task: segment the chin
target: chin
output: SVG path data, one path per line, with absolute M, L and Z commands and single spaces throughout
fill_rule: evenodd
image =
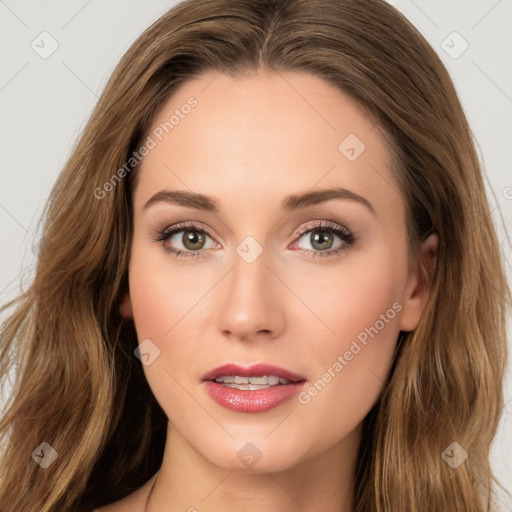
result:
M 278 435 L 272 440 L 268 432 L 259 436 L 253 434 L 230 438 L 222 442 L 212 440 L 212 444 L 197 451 L 213 464 L 223 469 L 236 472 L 253 474 L 285 471 L 301 462 L 301 454 L 297 448 L 304 444 L 299 440 L 295 443 L 285 440 Z

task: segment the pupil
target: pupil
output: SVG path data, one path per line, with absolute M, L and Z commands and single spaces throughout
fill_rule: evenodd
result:
M 194 246 L 195 244 L 199 244 L 202 242 L 204 242 L 204 238 L 203 234 L 195 231 L 188 231 L 184 233 L 184 245 L 190 249 L 193 250 L 199 248 Z M 192 247 L 188 246 L 192 243 Z
M 314 248 L 317 241 L 319 244 L 321 246 L 316 248 L 320 249 L 329 249 L 332 244 L 332 237 L 328 232 L 324 231 L 317 231 L 315 235 L 314 233 L 312 239 L 313 237 L 312 244 Z

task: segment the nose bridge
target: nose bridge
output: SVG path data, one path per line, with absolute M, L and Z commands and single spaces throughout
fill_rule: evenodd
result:
M 247 238 L 238 245 L 233 256 L 233 265 L 232 270 L 225 280 L 223 298 L 218 304 L 218 315 L 219 329 L 225 333 L 229 332 L 237 337 L 246 338 L 261 331 L 275 333 L 282 327 L 283 315 L 282 307 L 284 302 L 279 299 L 278 281 L 268 267 L 269 261 L 268 253 L 253 239 Z

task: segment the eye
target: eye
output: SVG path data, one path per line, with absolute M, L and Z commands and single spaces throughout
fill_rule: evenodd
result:
M 312 249 L 299 246 L 298 249 L 308 257 L 318 257 L 333 256 L 351 247 L 356 241 L 356 236 L 343 226 L 329 221 L 321 221 L 306 225 L 298 231 L 299 242 L 304 240 Z M 165 251 L 180 258 L 189 257 L 198 258 L 205 249 L 222 247 L 211 238 L 206 227 L 202 224 L 198 225 L 194 223 L 188 222 L 178 224 L 156 232 L 153 238 L 162 245 Z M 337 237 L 341 242 L 333 249 Z
M 181 223 L 156 233 L 155 241 L 160 242 L 166 251 L 173 254 L 178 257 L 197 257 L 202 250 L 211 248 L 217 244 L 213 241 L 203 225 L 199 226 L 192 223 Z M 211 239 L 209 245 L 207 238 Z
M 298 247 L 302 252 L 309 257 L 318 257 L 333 256 L 340 253 L 355 244 L 356 236 L 343 226 L 327 221 L 321 222 L 307 225 L 299 231 L 299 241 L 304 240 L 311 248 Z M 336 238 L 342 241 L 334 248 Z

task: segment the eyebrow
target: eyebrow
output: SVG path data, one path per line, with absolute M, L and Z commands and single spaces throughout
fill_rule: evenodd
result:
M 309 191 L 302 193 L 288 196 L 281 202 L 281 211 L 288 212 L 319 204 L 333 199 L 346 200 L 357 202 L 365 206 L 372 214 L 376 216 L 376 212 L 370 202 L 365 198 L 347 189 L 334 187 L 325 189 Z M 175 205 L 184 206 L 200 210 L 218 213 L 220 209 L 220 204 L 217 199 L 203 194 L 193 192 L 176 190 L 177 191 L 162 190 L 153 195 L 145 204 L 143 209 L 147 209 L 152 205 L 162 202 Z

